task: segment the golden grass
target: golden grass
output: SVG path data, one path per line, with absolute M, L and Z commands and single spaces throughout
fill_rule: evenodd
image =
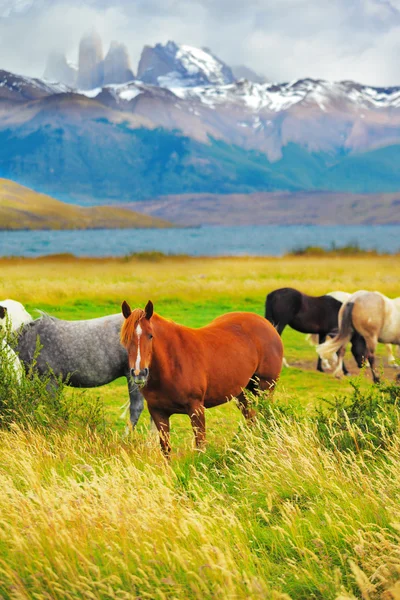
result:
M 338 598 L 397 599 L 400 573 L 399 527 L 400 439 L 396 437 L 381 465 L 371 463 L 367 452 L 364 458 L 350 454 L 337 456 L 320 446 L 312 427 L 282 421 L 242 431 L 234 446 L 214 457 L 195 456 L 190 463 L 167 466 L 150 442 L 127 443 L 110 436 L 106 441 L 93 434 L 84 438 L 72 434 L 47 436 L 17 430 L 0 436 L 0 553 L 0 592 L 4 598 L 165 598 L 184 599 Z
M 319 440 L 313 423 L 305 418 L 315 388 L 344 394 L 349 382 L 335 382 L 327 375 L 287 369 L 277 390 L 276 402 L 299 409 L 293 418 L 278 416 L 247 430 L 232 403 L 207 414 L 209 447 L 205 453 L 194 453 L 188 419 L 179 416 L 174 420 L 172 464 L 166 464 L 160 453 L 157 439 L 147 434 L 147 422 L 126 439 L 107 428 L 103 435 L 67 428 L 63 433 L 13 430 L 0 432 L 0 597 L 8 599 L 141 599 L 322 600 L 398 600 L 400 596 L 400 433 L 388 438 L 384 452 L 372 447 L 358 453 L 333 451 Z M 64 310 L 78 301 L 85 319 L 120 305 L 122 298 L 142 307 L 149 298 L 168 307 L 172 318 L 175 302 L 190 321 L 195 311 L 203 323 L 209 306 L 218 311 L 249 306 L 261 314 L 266 293 L 280 286 L 292 286 L 316 294 L 334 290 L 377 289 L 390 296 L 400 296 L 400 262 L 394 257 L 308 257 L 217 259 L 174 258 L 78 259 L 66 256 L 37 259 L 0 259 L 1 294 L 38 307 L 45 305 Z M 125 382 L 92 391 L 113 408 L 112 420 L 117 420 L 122 397 L 126 399 Z
M 81 259 L 68 256 L 56 256 L 34 259 L 6 258 L 0 259 L 0 284 L 6 295 L 24 302 L 42 302 L 56 305 L 82 300 L 120 304 L 124 298 L 133 306 L 141 305 L 150 298 L 155 302 L 162 298 L 175 298 L 181 301 L 213 301 L 225 297 L 230 300 L 241 302 L 250 299 L 263 300 L 268 292 L 279 287 L 290 286 L 312 294 L 323 294 L 334 290 L 355 291 L 359 289 L 379 290 L 390 297 L 400 296 L 400 261 L 398 256 L 380 256 L 371 258 L 367 256 L 347 257 L 310 257 L 214 258 L 160 257 L 156 260 L 146 260 L 137 257 L 100 259 Z
M 83 207 L 58 201 L 49 196 L 35 192 L 28 188 L 4 179 L 0 179 L 0 229 L 13 230 L 27 229 L 31 230 L 54 229 L 123 228 L 171 227 L 171 224 L 164 220 L 155 218 L 122 208 L 103 206 Z

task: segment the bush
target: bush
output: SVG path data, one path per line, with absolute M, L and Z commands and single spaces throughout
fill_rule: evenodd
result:
M 320 246 L 300 246 L 293 249 L 289 254 L 289 256 L 323 256 L 327 255 L 340 256 L 368 255 L 375 256 L 379 254 L 375 249 L 364 249 L 359 246 L 358 242 L 354 242 L 343 246 L 337 246 L 333 242 L 329 248 L 324 248 Z
M 399 431 L 400 417 L 399 409 L 400 399 L 400 386 L 390 382 L 384 382 L 361 389 L 361 377 L 349 382 L 353 389 L 350 397 L 344 396 L 335 398 L 334 402 L 325 401 L 329 406 L 329 412 L 317 409 L 316 424 L 318 433 L 322 442 L 331 449 L 359 451 L 366 448 L 378 449 L 387 447 L 394 434 Z
M 256 410 L 258 420 L 264 424 L 263 429 L 264 435 L 268 435 L 269 430 L 279 424 L 298 423 L 306 423 L 314 427 L 321 443 L 330 450 L 359 452 L 368 449 L 374 451 L 387 448 L 395 434 L 400 431 L 400 386 L 393 382 L 383 382 L 366 387 L 361 377 L 348 381 L 353 388 L 350 395 L 337 396 L 333 401 L 322 399 L 325 405 L 323 408 L 316 408 L 315 414 L 305 414 L 300 408 L 296 399 L 275 400 L 271 398 L 267 391 L 256 395 L 246 390 L 245 395 L 250 406 Z
M 40 344 L 37 345 L 33 361 L 27 373 L 20 374 L 15 370 L 13 356 L 6 341 L 10 339 L 9 332 L 0 333 L 0 428 L 7 429 L 14 424 L 24 427 L 61 429 L 70 426 L 74 426 L 95 429 L 104 424 L 103 406 L 99 399 L 88 402 L 83 392 L 76 392 L 70 397 L 66 398 L 64 383 L 50 371 L 45 376 L 40 377 L 35 368 L 37 355 L 40 351 Z

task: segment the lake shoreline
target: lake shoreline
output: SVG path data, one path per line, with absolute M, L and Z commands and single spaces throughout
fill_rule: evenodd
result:
M 0 256 L 31 257 L 65 254 L 90 257 L 124 257 L 139 253 L 159 253 L 167 255 L 210 256 L 283 256 L 288 254 L 301 252 L 311 246 L 329 251 L 344 247 L 354 248 L 358 251 L 370 251 L 382 254 L 394 254 L 400 252 L 400 225 L 337 226 L 323 225 L 286 225 L 222 226 L 213 225 L 200 227 L 156 229 L 103 229 L 81 230 L 19 231 L 0 231 Z

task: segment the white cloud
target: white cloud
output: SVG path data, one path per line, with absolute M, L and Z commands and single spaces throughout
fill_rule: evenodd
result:
M 75 0 L 36 0 L 30 9 L 28 0 L 0 0 L 0 14 L 12 16 L 0 20 L 0 67 L 14 71 L 41 76 L 49 49 L 59 49 L 68 53 L 68 58 L 76 61 L 79 41 L 81 35 L 94 27 L 100 34 L 106 50 L 111 40 L 116 39 L 126 43 L 135 69 L 143 46 L 172 39 L 178 42 L 209 47 L 229 64 L 246 64 L 275 81 L 290 80 L 306 76 L 336 80 L 351 79 L 375 85 L 400 85 L 398 62 L 400 39 L 400 0 L 238 0 L 117 0 L 111 4 L 105 0 L 87 0 L 79 3 Z M 13 5 L 23 12 L 11 13 Z

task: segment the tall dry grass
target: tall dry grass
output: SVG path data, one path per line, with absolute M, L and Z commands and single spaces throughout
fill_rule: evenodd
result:
M 254 258 L 210 258 L 164 257 L 150 255 L 149 260 L 144 257 L 128 257 L 124 259 L 77 259 L 69 256 L 34 259 L 0 259 L 0 286 L 8 296 L 19 300 L 24 303 L 45 303 L 56 305 L 69 303 L 77 300 L 104 303 L 114 302 L 120 304 L 124 298 L 143 304 L 150 296 L 156 301 L 165 298 L 187 301 L 215 301 L 225 297 L 232 301 L 242 301 L 248 298 L 262 300 L 269 291 L 278 287 L 289 286 L 304 290 L 312 294 L 321 294 L 338 289 L 352 292 L 358 289 L 376 289 L 392 297 L 399 295 L 400 262 L 392 256 L 380 256 L 372 258 L 367 256 L 345 257 L 332 256 L 314 257 L 291 256 L 279 258 L 270 257 Z
M 113 431 L 96 429 L 97 405 L 87 413 L 78 404 L 75 412 L 94 426 L 86 428 L 74 418 L 62 398 L 56 403 L 35 385 L 28 408 L 37 418 L 7 420 L 7 430 L 0 430 L 0 597 L 18 600 L 94 598 L 146 599 L 334 599 L 395 600 L 400 598 L 400 469 L 400 435 L 397 419 L 397 390 L 388 405 L 383 387 L 365 396 L 365 405 L 342 401 L 334 407 L 335 415 L 320 419 L 322 428 L 304 408 L 310 392 L 299 374 L 290 388 L 291 406 L 279 389 L 273 408 L 259 404 L 262 417 L 253 429 L 229 425 L 218 419 L 218 444 L 210 444 L 205 454 L 181 447 L 167 465 L 159 452 L 158 441 L 138 431 L 125 440 Z M 195 301 L 217 303 L 222 312 L 225 300 L 244 306 L 248 298 L 262 311 L 262 300 L 271 289 L 289 284 L 315 294 L 337 289 L 377 288 L 390 296 L 399 296 L 399 262 L 390 257 L 324 258 L 203 259 L 165 258 L 155 257 L 151 261 L 138 258 L 107 260 L 77 260 L 66 257 L 35 260 L 0 260 L 0 282 L 6 296 L 36 305 L 64 306 L 79 300 L 93 310 L 102 303 L 119 303 L 124 298 L 142 303 L 149 298 L 177 300 L 190 308 Z M 2 396 L 21 402 L 17 392 L 11 391 Z
M 400 489 L 400 434 L 392 435 L 386 449 L 378 454 L 373 446 L 361 453 L 332 451 L 323 444 L 312 422 L 271 415 L 251 430 L 243 428 L 225 450 L 189 455 L 168 465 L 161 457 L 156 442 L 141 438 L 123 442 L 114 435 L 102 436 L 92 432 L 84 436 L 73 431 L 48 434 L 17 428 L 0 434 L 0 594 L 5 598 L 244 598 L 366 598 L 398 598 L 400 573 L 400 507 L 398 501 Z

